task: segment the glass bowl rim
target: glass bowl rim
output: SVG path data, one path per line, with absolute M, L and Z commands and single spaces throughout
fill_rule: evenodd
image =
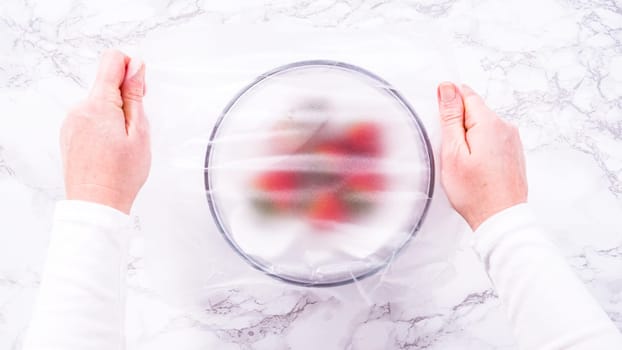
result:
M 207 147 L 204 166 L 204 184 L 208 203 L 212 217 L 219 231 L 232 249 L 254 268 L 278 280 L 299 286 L 312 287 L 330 287 L 343 285 L 359 281 L 376 273 L 389 265 L 392 260 L 404 249 L 420 229 L 429 209 L 434 192 L 435 174 L 435 164 L 431 144 L 424 126 L 414 109 L 400 93 L 389 83 L 375 74 L 358 66 L 338 61 L 321 59 L 298 61 L 280 66 L 261 74 L 252 82 L 241 89 L 229 102 L 219 116 L 212 130 Z M 247 92 L 265 80 L 290 70 L 313 66 L 336 67 L 351 73 L 358 74 L 382 84 L 379 88 L 390 95 L 405 108 L 407 113 L 412 117 L 424 147 L 429 166 L 426 202 L 417 222 L 413 224 L 408 237 L 380 264 L 350 277 L 335 281 L 308 281 L 278 274 L 270 271 L 269 267 L 245 253 L 227 231 L 219 213 L 217 206 L 211 192 L 209 168 L 213 147 L 213 141 L 217 135 L 221 125 L 231 109 Z

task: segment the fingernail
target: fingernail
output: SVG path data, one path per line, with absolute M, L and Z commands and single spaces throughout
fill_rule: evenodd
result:
M 456 89 L 454 85 L 454 84 L 447 82 L 446 83 L 442 83 L 439 87 L 439 91 L 440 99 L 442 102 L 450 102 L 454 100 L 456 96 Z

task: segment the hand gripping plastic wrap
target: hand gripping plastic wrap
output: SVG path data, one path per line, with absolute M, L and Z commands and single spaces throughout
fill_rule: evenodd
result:
M 364 294 L 384 283 L 408 284 L 406 275 L 416 269 L 445 261 L 455 248 L 456 237 L 447 226 L 456 224 L 440 188 L 434 150 L 439 138 L 435 85 L 444 80 L 458 80 L 451 68 L 452 56 L 438 37 L 387 32 L 383 34 L 370 31 L 303 30 L 290 34 L 258 27 L 241 32 L 229 33 L 190 46 L 181 42 L 169 52 L 159 52 L 157 43 L 147 43 L 143 50 L 148 66 L 149 99 L 154 143 L 154 167 L 149 186 L 157 186 L 159 195 L 167 198 L 168 204 L 158 217 L 148 241 L 148 266 L 164 288 L 201 295 L 201 289 L 261 285 L 324 287 L 351 286 Z

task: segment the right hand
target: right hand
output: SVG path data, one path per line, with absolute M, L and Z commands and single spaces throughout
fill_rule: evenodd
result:
M 145 67 L 143 63 L 132 59 L 119 51 L 110 50 L 103 54 L 99 67 L 98 74 L 90 95 L 85 101 L 70 111 L 61 129 L 61 152 L 63 157 L 66 193 L 67 199 L 90 201 L 108 206 L 129 214 L 135 197 L 148 177 L 151 160 L 149 125 L 144 113 L 142 101 L 145 89 Z
M 527 201 L 527 185 L 524 156 L 518 129 L 500 118 L 486 106 L 482 98 L 464 84 L 460 90 L 453 83 L 445 82 L 438 86 L 438 101 L 442 132 L 441 159 L 441 180 L 451 204 L 475 231 L 487 218 L 505 209 Z

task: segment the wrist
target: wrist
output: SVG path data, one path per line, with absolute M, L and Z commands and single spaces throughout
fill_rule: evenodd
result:
M 523 237 L 526 233 L 525 228 L 532 227 L 536 224 L 537 219 L 535 214 L 527 203 L 521 203 L 503 210 L 490 217 L 479 226 L 475 232 L 474 239 L 474 248 L 481 260 L 485 262 L 488 268 L 490 254 L 498 247 L 498 243 L 502 240 L 511 238 L 514 233 L 518 233 Z
M 77 222 L 81 222 L 102 227 L 108 228 L 113 230 L 126 229 L 130 228 L 130 216 L 123 212 L 109 206 L 89 201 L 73 200 L 62 200 L 56 203 L 55 216 L 55 220 Z
M 119 191 L 101 185 L 93 184 L 81 184 L 83 185 L 67 187 L 66 192 L 66 198 L 69 200 L 75 200 L 99 204 L 110 207 L 129 215 L 133 202 L 134 201 L 126 197 Z
M 491 218 L 500 213 L 508 209 L 516 206 L 521 204 L 525 204 L 527 200 L 516 200 L 502 205 L 498 205 L 481 210 L 474 211 L 464 216 L 472 231 L 477 231 L 479 227 Z

